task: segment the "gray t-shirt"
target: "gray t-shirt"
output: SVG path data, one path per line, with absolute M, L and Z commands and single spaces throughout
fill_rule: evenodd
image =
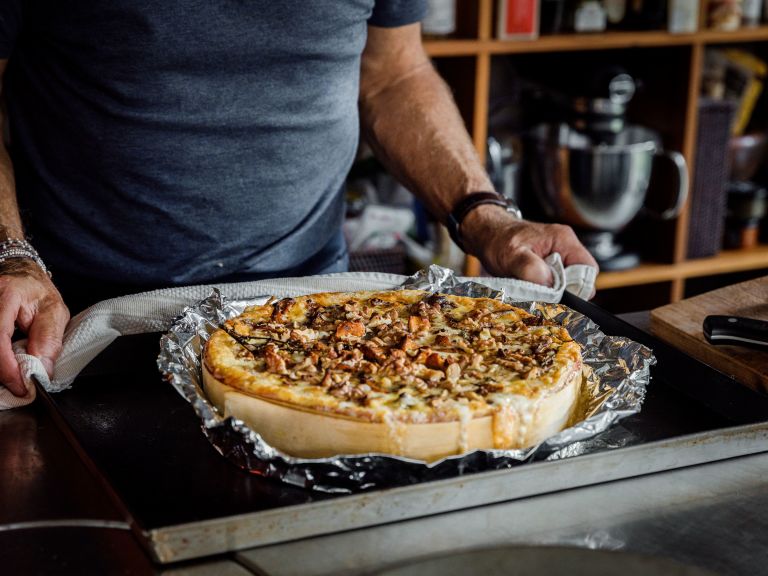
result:
M 117 0 L 107 1 L 3 0 L 0 4 L 0 58 L 9 58 L 5 87 L 11 130 L 11 149 L 24 218 L 35 245 L 54 271 L 135 286 L 154 286 L 197 283 L 235 275 L 279 275 L 312 258 L 337 235 L 343 216 L 342 186 L 357 146 L 359 67 L 368 24 L 390 27 L 419 21 L 424 11 L 424 0 Z

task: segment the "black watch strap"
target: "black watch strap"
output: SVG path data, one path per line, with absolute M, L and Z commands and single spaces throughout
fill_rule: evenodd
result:
M 486 204 L 492 204 L 507 208 L 507 202 L 504 197 L 496 192 L 475 192 L 469 194 L 461 199 L 456 205 L 448 217 L 446 225 L 449 233 L 452 239 L 460 248 L 466 252 L 460 232 L 460 227 L 463 220 L 472 210 L 481 205 Z

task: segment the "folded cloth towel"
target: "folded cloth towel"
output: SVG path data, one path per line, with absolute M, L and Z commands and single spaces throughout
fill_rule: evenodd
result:
M 31 403 L 35 397 L 34 377 L 48 392 L 57 392 L 69 387 L 81 370 L 113 341 L 119 336 L 165 331 L 184 308 L 207 297 L 216 286 L 227 299 L 240 300 L 262 295 L 289 297 L 325 291 L 388 290 L 405 282 L 406 276 L 381 273 L 341 273 L 309 277 L 287 278 L 218 285 L 203 285 L 164 289 L 102 301 L 72 318 L 64 335 L 62 351 L 55 365 L 53 379 L 49 378 L 40 360 L 26 353 L 26 340 L 14 342 L 14 349 L 27 390 L 27 396 L 17 397 L 0 385 L 0 410 L 22 406 Z M 586 265 L 576 265 L 565 268 L 559 255 L 554 254 L 547 259 L 553 273 L 553 287 L 548 287 L 514 279 L 492 278 L 471 278 L 496 289 L 503 289 L 506 295 L 520 301 L 559 302 L 566 289 L 582 298 L 587 298 L 592 294 L 597 270 Z

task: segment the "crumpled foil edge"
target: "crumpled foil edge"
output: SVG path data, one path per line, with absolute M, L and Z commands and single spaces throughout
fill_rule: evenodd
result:
M 350 493 L 440 479 L 465 474 L 508 468 L 535 459 L 560 459 L 621 446 L 622 442 L 601 441 L 598 437 L 623 418 L 640 411 L 650 377 L 650 368 L 656 361 L 650 349 L 627 338 L 606 335 L 587 317 L 562 305 L 514 301 L 503 292 L 474 281 L 461 281 L 452 270 L 433 265 L 408 278 L 400 288 L 417 289 L 463 296 L 497 298 L 564 325 L 580 345 L 587 376 L 583 412 L 587 417 L 533 447 L 513 450 L 480 450 L 430 463 L 384 454 L 343 455 L 321 459 L 308 459 L 292 457 L 272 447 L 240 420 L 222 417 L 207 399 L 202 386 L 201 351 L 208 338 L 224 321 L 241 313 L 247 306 L 264 303 L 269 295 L 241 301 L 226 301 L 216 288 L 206 299 L 185 309 L 161 339 L 158 366 L 162 374 L 191 405 L 201 421 L 203 432 L 217 451 L 240 467 L 254 474 L 304 488 L 330 493 Z

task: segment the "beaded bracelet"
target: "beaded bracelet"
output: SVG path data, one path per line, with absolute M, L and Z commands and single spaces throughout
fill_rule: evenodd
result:
M 10 238 L 0 243 L 0 263 L 10 259 L 19 258 L 25 258 L 33 260 L 50 278 L 51 272 L 48 270 L 40 256 L 30 243 L 23 239 Z

